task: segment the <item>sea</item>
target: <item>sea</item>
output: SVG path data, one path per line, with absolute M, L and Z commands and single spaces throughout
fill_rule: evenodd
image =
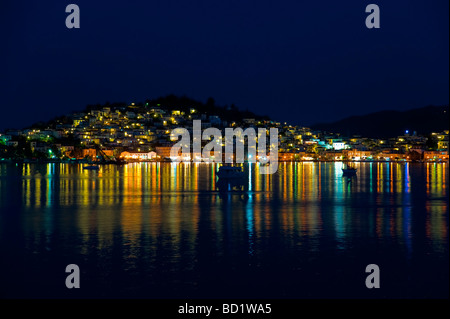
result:
M 240 164 L 245 176 L 238 182 L 221 181 L 217 176 L 219 163 L 131 163 L 123 166 L 104 165 L 98 170 L 85 170 L 82 164 L 22 164 L 0 163 L 0 299 L 63 299 L 68 298 L 99 299 L 180 299 L 213 298 L 318 299 L 444 299 L 449 297 L 449 163 L 367 162 L 354 163 L 358 173 L 354 176 L 342 176 L 343 162 L 279 162 L 277 173 L 270 175 L 261 174 L 261 166 L 256 163 Z

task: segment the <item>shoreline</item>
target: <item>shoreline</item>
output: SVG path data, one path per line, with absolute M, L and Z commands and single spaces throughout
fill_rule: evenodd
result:
M 17 160 L 5 159 L 1 159 L 0 164 L 4 163 L 7 164 L 78 164 L 87 164 L 91 165 L 95 164 L 100 165 L 118 165 L 118 166 L 135 163 L 179 163 L 168 160 L 160 160 L 138 161 L 128 161 L 121 163 L 116 163 L 112 162 L 108 163 L 99 163 L 91 161 L 81 160 L 73 160 L 69 161 L 59 160 L 31 160 L 23 159 Z M 352 160 L 350 161 L 338 160 L 279 160 L 278 163 L 291 163 L 318 162 L 339 162 L 362 163 L 415 163 L 419 164 L 430 163 L 449 163 L 449 160 L 427 160 L 429 161 L 422 160 L 418 161 L 404 160 L 357 160 L 359 161 Z M 216 164 L 229 164 L 227 163 L 219 163 L 211 162 L 213 163 L 199 162 L 191 162 L 193 161 L 185 162 L 181 161 L 180 163 L 185 163 Z M 243 163 L 238 164 L 247 164 L 253 162 L 246 161 Z M 254 162 L 254 164 L 258 164 L 261 162 Z

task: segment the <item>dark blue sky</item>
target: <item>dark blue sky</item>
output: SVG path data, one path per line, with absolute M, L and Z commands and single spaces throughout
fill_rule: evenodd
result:
M 335 0 L 331 1 L 250 1 L 242 0 L 136 1 L 70 0 L 22 1 L 2 0 L 0 4 L 1 67 L 0 76 L 1 112 L 0 129 L 11 127 L 22 128 L 35 122 L 82 109 L 88 104 L 122 101 L 132 102 L 174 93 L 204 101 L 211 96 L 221 105 L 234 103 L 241 108 L 268 115 L 277 120 L 306 125 L 387 109 L 403 110 L 432 104 L 439 105 L 449 103 L 449 4 L 448 0 L 422 1 Z M 381 11 L 381 29 L 366 29 L 365 24 L 365 7 L 370 3 L 379 4 Z M 79 5 L 81 12 L 81 29 L 67 29 L 65 7 L 71 3 Z

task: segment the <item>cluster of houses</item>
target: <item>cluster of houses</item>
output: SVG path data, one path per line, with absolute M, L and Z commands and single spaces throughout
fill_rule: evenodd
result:
M 223 131 L 227 128 L 278 128 L 278 151 L 279 161 L 304 161 L 315 160 L 330 161 L 343 160 L 366 161 L 448 161 L 448 131 L 432 133 L 431 138 L 406 131 L 404 135 L 386 139 L 377 139 L 358 136 L 345 137 L 341 135 L 313 130 L 278 122 L 251 118 L 237 119 L 231 122 L 222 119 L 217 115 L 203 113 L 194 108 L 172 109 L 131 104 L 127 106 L 117 107 L 104 107 L 84 112 L 70 114 L 63 120 L 56 120 L 44 128 L 32 128 L 20 130 L 8 130 L 0 134 L 0 158 L 8 158 L 17 153 L 14 149 L 29 149 L 28 157 L 35 157 L 68 160 L 95 159 L 100 157 L 130 161 L 160 161 L 169 159 L 171 148 L 175 142 L 170 133 L 175 128 L 184 127 L 192 133 L 192 124 L 194 120 L 201 120 L 201 128 L 205 129 L 213 127 Z M 209 141 L 202 141 L 204 145 Z

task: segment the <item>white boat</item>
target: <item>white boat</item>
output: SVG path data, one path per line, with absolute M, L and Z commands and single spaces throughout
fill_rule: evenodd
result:
M 218 171 L 217 174 L 218 177 L 222 179 L 230 179 L 243 178 L 244 176 L 244 172 L 243 172 L 241 167 L 229 166 L 221 166 Z

